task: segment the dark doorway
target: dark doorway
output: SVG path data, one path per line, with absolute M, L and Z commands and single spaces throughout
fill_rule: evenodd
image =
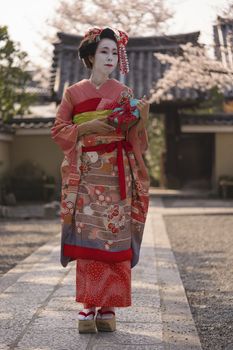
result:
M 190 185 L 190 187 L 196 187 L 211 188 L 211 181 L 214 158 L 214 134 L 200 133 L 186 133 L 180 134 L 177 147 L 178 169 L 178 174 L 180 181 L 181 186 Z

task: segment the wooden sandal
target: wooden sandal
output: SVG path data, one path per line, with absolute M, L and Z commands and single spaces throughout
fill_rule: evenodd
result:
M 110 310 L 108 311 L 104 311 L 98 310 L 96 320 L 96 326 L 98 331 L 111 332 L 112 332 L 116 330 L 116 321 L 115 312 Z M 103 314 L 113 314 L 113 317 L 110 319 L 103 319 L 101 318 Z
M 86 317 L 92 314 L 93 315 L 93 319 L 89 320 L 78 320 L 78 325 L 79 333 L 95 333 L 97 332 L 96 328 L 95 319 L 95 312 L 93 311 L 91 311 L 87 313 L 83 312 L 85 311 L 81 311 L 80 310 L 79 315 L 82 315 Z

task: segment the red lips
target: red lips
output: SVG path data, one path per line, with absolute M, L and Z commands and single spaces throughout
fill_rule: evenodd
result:
M 104 65 L 106 66 L 113 67 L 113 65 L 109 64 Z

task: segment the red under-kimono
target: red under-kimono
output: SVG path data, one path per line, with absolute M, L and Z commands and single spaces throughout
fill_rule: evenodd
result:
M 125 307 L 131 305 L 131 268 L 137 264 L 148 207 L 149 198 L 148 194 L 149 186 L 148 174 L 141 154 L 148 148 L 146 129 L 138 133 L 136 125 L 129 130 L 126 141 L 126 135 L 115 131 L 111 132 L 106 135 L 93 134 L 78 137 L 79 124 L 74 124 L 74 115 L 78 120 L 85 119 L 85 113 L 94 112 L 101 113 L 109 108 L 113 102 L 118 101 L 127 95 L 132 97 L 132 90 L 115 79 L 108 79 L 98 90 L 87 78 L 83 80 L 67 88 L 57 112 L 55 123 L 51 130 L 52 137 L 61 147 L 65 156 L 61 166 L 62 184 L 61 209 L 62 232 L 61 245 L 61 262 L 64 267 L 72 260 L 77 260 L 76 271 L 76 301 L 91 305 Z

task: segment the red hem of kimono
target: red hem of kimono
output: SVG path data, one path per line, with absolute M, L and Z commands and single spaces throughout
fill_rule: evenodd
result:
M 89 248 L 64 244 L 64 256 L 70 257 L 74 259 L 80 258 L 85 259 L 90 259 L 99 261 L 103 261 L 115 263 L 120 262 L 127 260 L 131 260 L 132 258 L 132 248 L 118 252 L 111 252 L 105 251 L 98 249 L 93 248 Z

